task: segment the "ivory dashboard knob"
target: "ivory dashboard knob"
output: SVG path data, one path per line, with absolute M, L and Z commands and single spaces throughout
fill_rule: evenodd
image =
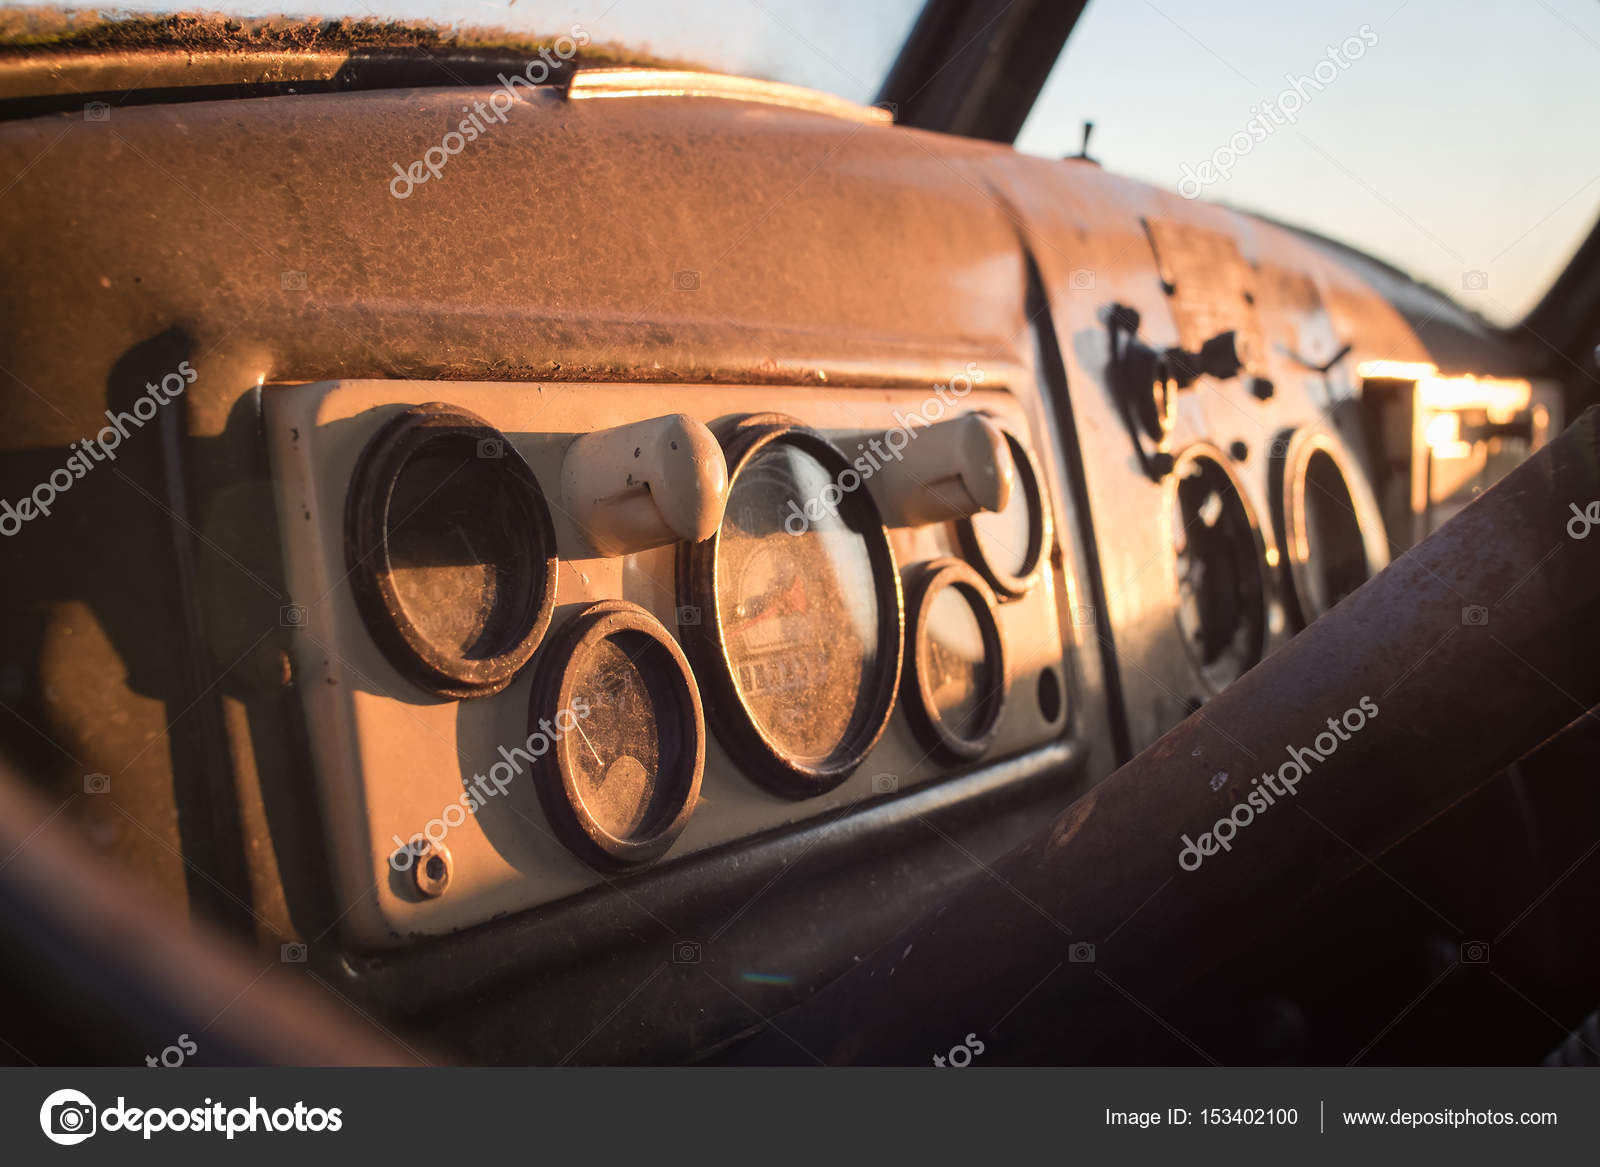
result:
M 562 494 L 566 510 L 575 519 L 579 535 L 598 556 L 614 557 L 686 540 L 694 543 L 710 537 L 721 524 L 728 490 L 728 474 L 720 445 L 704 424 L 684 414 L 672 414 L 580 435 L 569 445 L 563 461 Z
M 871 479 L 873 493 L 888 526 L 916 526 L 968 517 L 983 511 L 1002 511 L 1010 499 L 1016 470 L 1006 437 L 996 424 L 981 414 L 971 413 L 950 420 L 909 430 L 910 439 L 902 448 L 902 454 Z

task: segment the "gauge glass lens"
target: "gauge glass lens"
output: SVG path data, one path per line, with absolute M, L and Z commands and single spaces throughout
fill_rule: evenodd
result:
M 389 500 L 387 535 L 389 562 L 395 591 L 413 627 L 428 641 L 471 660 L 503 652 L 506 640 L 518 638 L 528 610 L 527 592 L 538 585 L 541 550 L 526 525 L 524 514 L 497 461 L 446 445 L 444 449 L 424 449 L 405 463 Z
M 956 586 L 941 587 L 928 603 L 920 631 L 920 669 L 932 698 L 933 710 L 954 736 L 964 739 L 978 738 L 983 727 L 979 723 L 1001 681 L 986 651 L 982 624 L 966 590 Z
M 574 711 L 588 713 L 577 718 L 568 747 L 574 787 L 592 818 L 608 833 L 624 840 L 652 829 L 665 811 L 668 816 L 676 809 L 663 806 L 674 793 L 663 788 L 662 775 L 675 765 L 678 734 L 668 725 L 677 712 L 662 680 L 650 672 L 659 665 L 659 646 L 641 633 L 622 632 L 594 643 L 572 667 L 571 681 Z
M 756 452 L 732 484 L 719 542 L 715 584 L 718 610 L 735 685 L 750 716 L 775 747 L 802 762 L 826 758 L 845 741 L 877 657 L 881 620 L 868 540 L 851 528 L 841 511 L 848 505 L 822 463 L 796 446 L 778 441 Z
M 1197 457 L 1179 467 L 1174 518 L 1174 540 L 1179 590 L 1179 625 L 1192 652 L 1214 681 L 1228 683 L 1258 661 L 1264 633 L 1263 597 L 1254 531 L 1248 514 L 1224 468 L 1208 457 Z

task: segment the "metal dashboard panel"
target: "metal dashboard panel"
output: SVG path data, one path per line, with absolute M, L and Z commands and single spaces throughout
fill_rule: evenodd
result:
M 1107 375 L 1110 360 L 1108 315 L 1111 304 L 1131 305 L 1141 315 L 1141 336 L 1154 346 L 1197 345 L 1208 328 L 1247 328 L 1260 334 L 1258 374 L 1271 381 L 1274 393 L 1264 401 L 1251 393 L 1243 377 L 1221 382 L 1204 377 L 1178 397 L 1173 452 L 1202 442 L 1225 452 L 1261 533 L 1266 630 L 1263 656 L 1282 646 L 1291 634 L 1272 522 L 1271 455 L 1288 431 L 1309 426 L 1329 430 L 1359 453 L 1364 444 L 1357 420 L 1345 406 L 1356 398 L 1356 363 L 1421 348 L 1400 316 L 1349 272 L 1336 270 L 1316 248 L 1284 229 L 1107 174 L 1094 165 L 1012 157 L 985 168 L 990 182 L 1026 225 L 1025 239 L 1038 264 L 1061 348 L 1076 426 L 1132 747 L 1135 751 L 1155 741 L 1211 696 L 1182 640 L 1178 623 L 1179 583 L 1174 566 L 1173 481 L 1152 482 L 1139 463 Z M 1347 342 L 1351 352 L 1324 373 L 1310 366 L 1330 361 Z
M 394 838 L 409 839 L 459 798 L 465 785 L 526 738 L 530 684 L 539 656 L 503 693 L 459 702 L 432 697 L 399 674 L 374 645 L 353 600 L 345 554 L 344 509 L 352 465 L 373 433 L 404 406 L 439 400 L 477 413 L 506 434 L 542 482 L 555 519 L 559 566 L 555 627 L 587 601 L 626 598 L 676 629 L 673 546 L 613 558 L 595 558 L 579 544 L 573 518 L 560 508 L 561 458 L 574 435 L 679 410 L 707 420 L 756 411 L 791 412 L 851 449 L 854 435 L 880 434 L 929 400 L 928 389 L 839 389 L 829 392 L 724 387 L 349 381 L 266 387 L 265 425 L 276 480 L 290 600 L 299 610 L 290 630 L 340 902 L 353 905 L 344 922 L 353 945 L 369 949 L 453 931 L 611 881 L 572 856 L 553 834 L 526 774 L 447 833 L 455 871 L 443 897 L 419 902 L 402 894 L 388 866 Z M 757 787 L 709 731 L 704 779 L 696 812 L 666 861 L 922 785 L 957 772 L 931 758 L 897 709 L 885 734 L 850 779 L 825 796 L 792 802 Z M 998 606 L 1011 690 L 995 742 L 982 760 L 985 765 L 1045 745 L 1068 732 L 1077 680 L 1063 665 L 1068 594 L 1052 547 L 1039 582 L 1025 597 Z M 899 568 L 961 552 L 948 523 L 890 531 Z M 1038 449 L 1026 416 L 1010 392 L 979 386 L 961 404 L 988 411 Z M 1043 670 L 1053 671 L 1068 695 L 1067 708 L 1047 721 L 1035 692 Z

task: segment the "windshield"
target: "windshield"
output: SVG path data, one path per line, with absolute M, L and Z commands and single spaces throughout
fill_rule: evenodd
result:
M 654 0 L 389 0 L 267 0 L 226 0 L 201 6 L 231 17 L 283 17 L 425 22 L 476 34 L 473 42 L 494 41 L 485 29 L 536 37 L 566 33 L 574 24 L 582 27 L 594 44 L 623 47 L 630 58 L 680 62 L 702 68 L 806 86 L 862 103 L 872 103 L 920 11 L 923 0 L 697 0 L 665 3 Z M 126 0 L 107 14 L 168 14 L 193 10 L 186 5 L 156 0 Z
M 1549 0 L 1512 6 L 1483 0 L 1336 0 L 1264 10 L 1258 0 L 1091 0 L 1018 138 L 1018 149 L 1054 157 L 1078 152 L 1084 120 L 1095 122 L 1089 153 L 1109 169 L 1191 196 L 1253 210 L 1354 246 L 1436 286 L 1495 323 L 1512 324 L 1534 306 L 1591 229 L 1600 206 L 1600 7 L 1591 0 Z

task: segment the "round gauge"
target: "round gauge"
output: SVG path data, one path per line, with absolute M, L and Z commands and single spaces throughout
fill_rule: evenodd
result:
M 1300 429 L 1282 435 L 1273 443 L 1270 467 L 1275 533 L 1283 552 L 1291 618 L 1298 629 L 1313 621 L 1387 565 L 1389 556 L 1381 513 L 1366 476 L 1332 435 L 1319 429 Z
M 921 566 L 913 574 L 907 590 L 908 661 L 903 685 L 907 718 L 924 746 L 943 762 L 958 763 L 978 759 L 994 741 L 1006 701 L 1008 680 L 994 594 L 973 568 L 956 559 L 941 559 Z
M 963 553 L 1002 601 L 1023 597 L 1037 581 L 1051 540 L 1051 517 L 1039 468 L 1032 455 L 1013 433 L 1005 431 L 1016 470 L 1014 485 L 1008 505 L 1000 512 L 986 511 L 956 522 L 956 534 Z
M 346 559 L 356 603 L 376 643 L 395 667 L 416 684 L 440 696 L 463 698 L 491 694 L 504 688 L 531 657 L 549 623 L 556 591 L 555 535 L 544 497 L 530 467 L 500 432 L 475 415 L 442 403 L 411 407 L 384 426 L 365 448 L 352 475 L 345 511 Z
M 1208 445 L 1194 445 L 1178 456 L 1171 477 L 1172 539 L 1178 587 L 1178 622 L 1183 642 L 1204 682 L 1212 692 L 1219 692 L 1260 660 L 1265 645 L 1266 589 L 1263 575 L 1264 549 L 1256 520 L 1222 453 Z
M 890 717 L 901 670 L 903 614 L 899 576 L 888 537 L 872 498 L 844 455 L 821 435 L 786 418 L 763 415 L 737 424 L 723 438 L 730 482 L 723 524 L 711 539 L 679 550 L 680 623 L 686 648 L 710 697 L 712 723 L 734 757 L 768 788 L 789 797 L 809 797 L 844 782 L 879 738 Z
M 536 753 L 535 784 L 546 815 L 559 836 L 575 854 L 599 869 L 617 869 L 655 860 L 667 851 L 686 826 L 698 797 L 706 747 L 701 700 L 685 656 L 666 629 L 644 609 L 623 601 L 605 601 L 585 607 L 553 637 L 535 671 L 528 716 L 529 742 L 542 736 L 551 745 Z

